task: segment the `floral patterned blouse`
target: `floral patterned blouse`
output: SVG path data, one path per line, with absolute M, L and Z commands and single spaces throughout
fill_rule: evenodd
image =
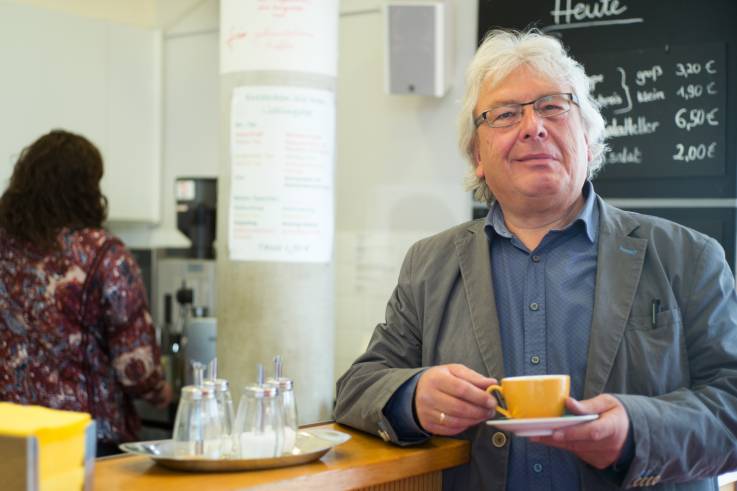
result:
M 140 424 L 131 401 L 137 396 L 155 404 L 161 402 L 165 383 L 153 326 L 139 269 L 132 256 L 119 239 L 104 230 L 89 228 L 75 231 L 63 230 L 58 238 L 61 249 L 44 255 L 24 243 L 20 243 L 0 229 L 0 400 L 88 412 L 96 419 L 98 440 L 112 443 L 135 440 Z

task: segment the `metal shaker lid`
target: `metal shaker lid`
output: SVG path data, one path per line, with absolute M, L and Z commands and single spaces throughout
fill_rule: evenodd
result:
M 211 380 L 211 381 L 214 385 L 216 393 L 220 393 L 225 392 L 229 390 L 229 382 L 225 379 L 213 379 L 215 380 Z
M 280 392 L 278 386 L 268 383 L 264 384 L 251 384 L 244 387 L 243 391 L 244 395 L 254 398 L 258 399 L 269 398 L 273 398 L 278 396 Z
M 205 399 L 211 399 L 215 397 L 216 388 L 214 383 L 210 380 L 206 380 L 199 386 L 202 392 L 202 397 Z
M 189 401 L 196 400 L 202 400 L 202 391 L 200 387 L 192 385 L 188 385 L 181 388 L 181 393 L 180 400 L 185 400 Z
M 278 387 L 281 392 L 292 391 L 294 384 L 292 379 L 285 377 L 281 377 L 277 378 L 270 378 L 266 381 Z

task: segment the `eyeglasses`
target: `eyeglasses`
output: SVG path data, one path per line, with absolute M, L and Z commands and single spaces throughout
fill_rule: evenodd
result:
M 573 93 L 562 93 L 543 96 L 533 101 L 522 103 L 507 104 L 494 107 L 480 114 L 473 122 L 477 128 L 485 121 L 489 127 L 495 128 L 508 127 L 517 124 L 522 120 L 523 106 L 531 105 L 536 113 L 541 117 L 546 118 L 558 116 L 567 113 L 571 108 L 571 103 L 579 105 L 578 99 Z

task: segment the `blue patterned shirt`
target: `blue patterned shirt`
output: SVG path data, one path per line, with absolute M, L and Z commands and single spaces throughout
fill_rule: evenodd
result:
M 486 218 L 485 231 L 490 242 L 493 284 L 499 320 L 505 371 L 505 376 L 552 374 L 571 374 L 571 396 L 582 399 L 593 307 L 597 264 L 598 208 L 591 183 L 587 182 L 584 188 L 585 204 L 577 218 L 562 230 L 551 230 L 532 252 L 506 228 L 501 207 L 495 202 Z M 571 453 L 534 443 L 525 438 L 512 437 L 507 482 L 507 490 L 563 490 L 580 489 L 577 459 Z

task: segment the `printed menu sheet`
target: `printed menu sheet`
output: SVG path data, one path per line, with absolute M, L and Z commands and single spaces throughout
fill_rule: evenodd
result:
M 235 88 L 231 103 L 231 183 L 229 233 L 229 250 L 231 260 L 299 262 L 331 262 L 334 233 L 334 159 L 335 137 L 335 98 L 333 92 L 318 89 L 272 86 L 247 86 Z
M 220 68 L 222 73 L 256 70 L 279 70 L 309 72 L 336 77 L 337 66 L 338 0 L 221 0 L 220 43 Z

